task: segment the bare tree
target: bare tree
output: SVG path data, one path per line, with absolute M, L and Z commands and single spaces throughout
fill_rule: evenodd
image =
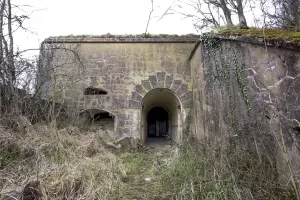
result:
M 207 27 L 211 27 L 211 26 L 215 28 L 220 26 L 220 23 L 216 15 L 216 12 L 214 12 L 216 8 L 214 5 L 209 2 L 202 2 L 198 0 L 198 2 L 194 5 L 190 5 L 194 7 L 197 13 L 197 15 L 192 16 L 195 18 L 197 18 L 197 23 L 195 23 L 195 26 L 199 29 L 205 28 Z
M 153 0 L 151 0 L 151 11 L 150 11 L 147 23 L 145 32 L 144 36 L 147 37 L 147 35 L 148 29 L 152 14 L 154 10 L 154 4 Z
M 217 28 L 223 25 L 227 27 L 233 27 L 234 25 L 233 21 L 233 17 L 238 17 L 239 23 L 239 27 L 244 28 L 248 27 L 246 18 L 244 13 L 244 9 L 246 6 L 250 7 L 250 0 L 177 0 L 177 4 L 170 6 L 164 14 L 164 15 L 168 14 L 168 11 L 176 12 L 181 14 L 187 17 L 193 18 L 195 22 L 194 25 L 197 29 L 210 28 Z M 186 13 L 182 7 L 187 6 L 193 9 L 195 13 Z M 178 7 L 181 9 L 176 9 L 173 7 Z
M 0 35 L 1 45 L 0 55 L 1 54 L 0 66 L 1 81 L 5 89 L 8 89 L 1 95 L 5 95 L 4 100 L 8 100 L 4 103 L 6 103 L 10 105 L 14 108 L 16 108 L 16 104 L 17 104 L 15 96 L 15 88 L 14 86 L 16 78 L 15 76 L 14 55 L 14 42 L 12 32 L 12 19 L 13 21 L 12 12 L 11 1 L 9 0 L 3 0 L 1 3 L 1 8 L 0 12 L 1 18 L 0 27 L 1 31 Z
M 222 10 L 226 21 L 226 25 L 229 27 L 233 26 L 232 18 L 231 14 L 231 10 L 229 9 L 227 0 L 205 0 L 203 1 L 207 4 L 212 4 L 217 7 L 222 9 L 220 10 Z
M 271 22 L 273 26 L 289 30 L 298 31 L 300 31 L 300 0 L 272 0 L 272 2 L 275 7 L 274 13 L 269 13 L 269 16 L 271 20 Z
M 22 57 L 20 53 L 14 49 L 14 34 L 19 28 L 24 29 L 23 24 L 24 21 L 29 18 L 29 15 L 22 13 L 17 15 L 17 10 L 22 12 L 21 6 L 11 4 L 11 0 L 0 0 L 0 109 L 0 113 L 4 110 L 12 112 L 18 112 L 18 92 L 22 91 L 17 88 L 21 86 L 18 83 L 18 78 L 20 78 L 23 74 L 25 78 L 24 72 L 28 71 L 29 68 L 33 68 L 32 62 L 28 59 Z M 30 81 L 33 79 L 26 79 Z M 24 83 L 25 86 L 28 83 Z
M 195 19 L 195 21 L 194 25 L 197 29 L 201 29 L 211 27 L 215 28 L 220 26 L 220 23 L 216 14 L 219 11 L 215 10 L 217 9 L 214 5 L 209 2 L 206 2 L 200 0 L 196 1 L 184 2 L 184 4 L 189 6 L 195 10 L 193 11 L 197 12 L 195 14 L 179 12 L 182 14 L 187 17 L 191 17 L 191 18 Z
M 237 13 L 239 21 L 239 25 L 241 28 L 245 28 L 249 27 L 247 26 L 247 22 L 244 14 L 244 6 L 246 6 L 242 4 L 246 3 L 245 4 L 248 2 L 244 0 L 228 0 L 229 2 L 229 3 L 235 12 Z
M 182 15 L 187 18 L 192 18 L 194 22 L 194 27 L 198 30 L 216 28 L 220 26 L 221 25 L 220 18 L 220 11 L 219 2 L 215 0 L 174 0 L 172 4 L 167 9 L 159 19 L 158 21 L 159 21 L 165 16 L 171 14 L 178 13 Z M 226 21 L 228 21 L 228 25 L 232 25 L 230 10 L 228 10 L 226 17 Z M 192 10 L 192 12 L 186 12 L 185 9 L 186 7 L 188 10 Z

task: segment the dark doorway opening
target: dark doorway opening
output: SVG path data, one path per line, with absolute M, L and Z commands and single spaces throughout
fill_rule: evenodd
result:
M 147 119 L 147 137 L 149 138 L 153 138 L 166 137 L 168 134 L 168 114 L 163 108 L 159 107 L 154 107 L 148 112 Z
M 89 88 L 85 88 L 84 91 L 84 95 L 107 95 L 108 92 L 100 88 L 88 87 Z

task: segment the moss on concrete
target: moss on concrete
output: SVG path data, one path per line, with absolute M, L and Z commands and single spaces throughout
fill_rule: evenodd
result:
M 292 42 L 296 43 L 300 42 L 300 32 L 292 32 L 280 29 L 262 29 L 252 28 L 248 29 L 230 28 L 232 29 L 227 29 L 219 30 L 216 35 L 223 36 L 243 36 L 255 38 L 264 38 L 268 40 L 284 40 L 288 42 Z

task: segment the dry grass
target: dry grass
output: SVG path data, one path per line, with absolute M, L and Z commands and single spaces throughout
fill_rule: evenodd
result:
M 93 131 L 84 131 L 72 126 L 56 131 L 54 124 L 45 126 L 40 125 L 34 126 L 28 124 L 25 132 L 12 132 L 0 126 L 0 198 L 10 195 L 20 200 L 28 184 L 35 184 L 38 179 L 36 190 L 42 197 L 37 199 L 112 199 L 116 200 L 137 199 L 161 200 L 166 199 L 206 199 L 210 200 L 237 199 L 274 199 L 295 199 L 293 190 L 282 186 L 278 182 L 278 176 L 276 166 L 270 159 L 239 147 L 227 146 L 219 142 L 218 146 L 192 139 L 187 141 L 180 147 L 166 145 L 164 147 L 152 149 L 146 148 L 134 152 L 118 152 L 107 148 L 103 136 L 103 130 Z
M 160 180 L 162 168 L 168 167 L 175 156 L 173 147 L 169 146 L 165 146 L 160 149 L 151 149 L 147 148 L 140 151 L 120 152 L 119 149 L 107 149 L 103 131 L 83 131 L 73 126 L 68 127 L 57 131 L 52 124 L 45 126 L 39 125 L 30 127 L 28 133 L 13 132 L 0 126 L 1 133 L 0 138 L 1 149 L 0 160 L 0 198 L 6 196 L 12 196 L 20 200 L 24 192 L 24 188 L 35 181 L 39 180 L 39 187 L 35 188 L 40 192 L 42 197 L 38 199 L 124 199 L 168 199 L 161 191 L 161 187 Z M 150 178 L 152 181 L 145 181 L 145 178 Z
M 221 144 L 217 146 L 208 145 L 207 142 L 198 142 L 194 140 L 189 140 L 181 149 L 179 157 L 172 166 L 162 173 L 162 184 L 163 192 L 169 194 L 174 199 L 205 199 L 209 200 L 238 199 L 246 200 L 269 199 L 275 200 L 284 199 L 296 199 L 296 196 L 292 188 L 284 187 L 279 184 L 276 166 L 269 158 L 259 155 L 255 152 L 249 151 L 239 147 L 226 147 Z
M 161 178 L 165 169 L 169 169 L 174 160 L 176 160 L 178 155 L 176 150 L 176 146 L 165 145 L 152 149 L 144 150 L 140 152 L 130 153 L 123 154 L 121 158 L 125 167 L 127 172 L 127 176 L 122 185 L 119 195 L 119 199 L 124 199 L 129 200 L 136 199 L 159 200 L 165 200 L 170 199 L 170 195 L 163 190 L 162 185 Z
M 31 132 L 22 134 L 13 133 L 1 127 L 0 144 L 0 193 L 3 195 L 11 195 L 18 197 L 26 184 L 32 181 L 39 180 L 44 199 L 113 199 L 117 191 L 121 180 L 125 173 L 121 160 L 113 153 L 106 149 L 102 139 L 97 132 L 80 132 L 77 128 L 71 127 L 58 131 L 48 126 L 37 126 L 32 128 Z

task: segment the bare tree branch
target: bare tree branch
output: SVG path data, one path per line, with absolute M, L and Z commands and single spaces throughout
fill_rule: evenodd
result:
M 151 11 L 150 11 L 147 23 L 145 33 L 145 37 L 147 37 L 147 34 L 149 25 L 151 18 L 151 16 L 154 10 L 154 5 L 153 1 L 155 0 L 151 0 Z

